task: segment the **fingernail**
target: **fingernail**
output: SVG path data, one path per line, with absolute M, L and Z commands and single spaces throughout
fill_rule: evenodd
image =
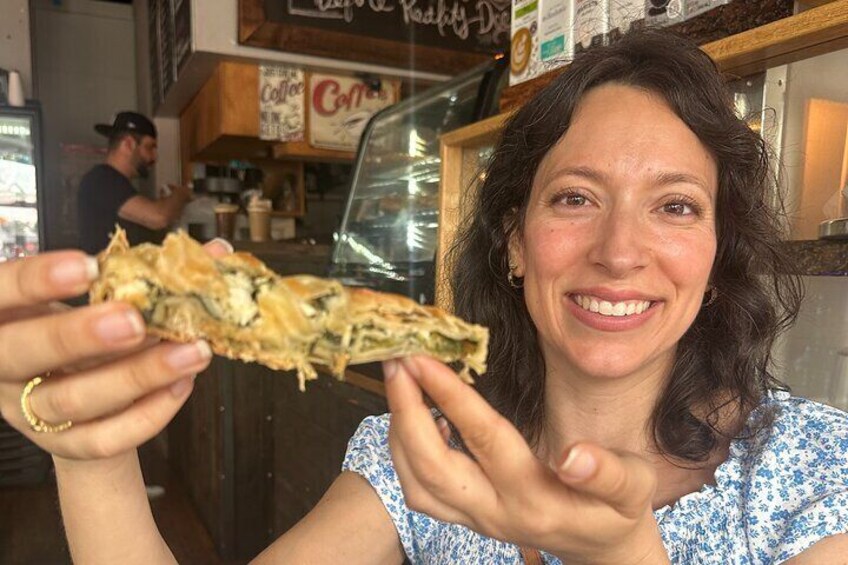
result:
M 401 359 L 402 364 L 405 369 L 413 378 L 418 379 L 420 375 L 420 371 L 416 361 L 410 357 L 406 357 Z
M 450 428 L 448 423 L 446 419 L 441 417 L 436 420 L 436 424 L 443 436 L 450 433 Z
M 217 237 L 211 240 L 209 244 L 216 244 L 221 247 L 225 249 L 229 253 L 233 253 L 234 249 L 231 243 L 227 240 L 223 238 Z
M 97 320 L 94 325 L 94 330 L 97 335 L 105 341 L 114 343 L 129 340 L 138 336 L 144 333 L 144 326 L 137 312 L 130 310 L 126 310 L 121 312 L 113 312 Z
M 168 353 L 166 357 L 166 362 L 173 368 L 177 370 L 184 370 L 198 365 L 208 360 L 213 355 L 209 346 L 205 341 L 197 341 L 196 343 L 180 345 Z
M 567 477 L 577 479 L 585 479 L 592 475 L 596 469 L 596 463 L 593 457 L 589 453 L 578 447 L 573 447 L 570 451 L 566 459 L 561 466 L 561 470 Z
M 383 365 L 384 377 L 384 381 L 388 381 L 396 375 L 398 367 L 398 362 L 394 359 L 390 359 L 385 361 Z
M 81 257 L 77 257 L 65 259 L 52 266 L 49 272 L 49 276 L 53 282 L 59 285 L 77 285 L 90 282 L 96 279 L 99 273 L 99 267 L 96 258 L 89 256 Z
M 194 379 L 191 377 L 187 377 L 179 380 L 174 383 L 170 386 L 170 391 L 172 395 L 176 398 L 181 398 L 187 394 L 190 390 L 193 385 Z

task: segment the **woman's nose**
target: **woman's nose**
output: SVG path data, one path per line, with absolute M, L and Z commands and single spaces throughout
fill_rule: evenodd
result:
M 646 266 L 650 256 L 648 248 L 650 237 L 637 214 L 621 209 L 615 209 L 601 219 L 596 226 L 595 235 L 589 254 L 589 258 L 591 262 L 615 278 L 621 278 Z

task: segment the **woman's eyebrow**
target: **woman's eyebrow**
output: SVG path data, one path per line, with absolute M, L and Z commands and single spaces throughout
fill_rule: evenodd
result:
M 551 174 L 550 178 L 553 179 L 565 176 L 573 176 L 580 177 L 600 183 L 607 183 L 608 179 L 607 175 L 601 171 L 585 166 L 571 166 L 557 169 Z
M 706 194 L 710 196 L 712 194 L 706 182 L 698 176 L 688 173 L 676 171 L 661 171 L 654 176 L 654 184 L 660 186 L 664 186 L 683 183 L 697 186 Z M 575 176 L 603 184 L 609 183 L 609 176 L 603 172 L 593 168 L 585 166 L 570 166 L 557 169 L 552 174 L 550 178 L 553 179 L 565 176 Z
M 689 173 L 669 171 L 664 171 L 657 174 L 655 178 L 656 184 L 663 186 L 682 183 L 695 185 L 705 192 L 708 196 L 712 194 L 708 187 L 706 182 L 698 176 Z

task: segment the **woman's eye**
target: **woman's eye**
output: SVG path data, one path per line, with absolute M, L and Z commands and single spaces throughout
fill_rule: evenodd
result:
M 588 201 L 586 197 L 582 195 L 573 193 L 564 195 L 561 200 L 565 205 L 573 207 L 578 207 L 586 205 Z
M 686 203 L 680 202 L 669 202 L 671 203 L 664 204 L 662 208 L 665 213 L 676 216 L 682 216 L 691 215 L 696 213 L 692 205 Z

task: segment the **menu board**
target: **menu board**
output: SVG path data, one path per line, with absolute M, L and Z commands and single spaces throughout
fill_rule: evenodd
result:
M 493 55 L 505 53 L 509 48 L 511 0 L 239 0 L 239 43 L 251 46 L 346 60 L 449 74 L 456 74 L 485 62 Z
M 270 22 L 291 23 L 357 35 L 405 42 L 412 40 L 422 45 L 450 49 L 494 53 L 507 48 L 510 28 L 510 0 L 379 0 L 357 1 L 335 0 L 265 0 L 266 13 Z

